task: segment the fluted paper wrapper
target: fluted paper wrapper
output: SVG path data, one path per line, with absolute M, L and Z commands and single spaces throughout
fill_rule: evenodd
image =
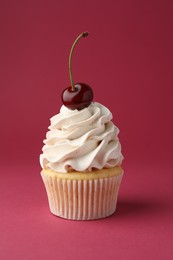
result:
M 50 210 L 54 215 L 65 218 L 75 220 L 89 220 L 103 218 L 111 215 L 115 212 L 117 201 L 118 192 L 122 177 L 122 173 L 118 175 L 106 178 L 100 178 L 88 180 L 83 180 L 63 179 L 52 176 L 47 175 L 42 172 L 42 178 L 44 182 L 48 197 L 49 204 Z

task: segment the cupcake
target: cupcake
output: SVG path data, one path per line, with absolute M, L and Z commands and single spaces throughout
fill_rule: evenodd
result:
M 87 220 L 98 219 L 110 216 L 115 212 L 119 187 L 122 179 L 123 173 L 121 166 L 123 158 L 121 151 L 121 145 L 118 138 L 119 130 L 112 121 L 112 114 L 108 108 L 97 102 L 93 102 L 93 91 L 87 84 L 81 83 L 74 84 L 71 73 L 71 63 L 73 50 L 79 39 L 88 35 L 86 32 L 79 35 L 72 47 L 69 58 L 69 67 L 71 86 L 65 89 L 62 94 L 62 100 L 63 104 L 59 113 L 50 119 L 51 123 L 45 139 L 40 158 L 40 162 L 42 169 L 41 174 L 47 193 L 50 210 L 54 215 L 67 219 L 78 220 Z

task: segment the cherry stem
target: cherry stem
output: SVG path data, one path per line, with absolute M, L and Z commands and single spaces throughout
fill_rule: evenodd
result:
M 69 56 L 69 71 L 70 79 L 72 90 L 73 91 L 75 91 L 75 87 L 72 75 L 72 53 L 73 55 L 74 48 L 78 42 L 82 37 L 87 37 L 89 33 L 88 32 L 84 32 L 82 33 L 77 37 L 72 46 L 71 49 Z

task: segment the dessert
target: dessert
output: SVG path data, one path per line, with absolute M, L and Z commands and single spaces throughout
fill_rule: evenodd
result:
M 62 94 L 62 100 L 63 104 L 60 109 L 60 113 L 50 118 L 51 124 L 45 138 L 40 158 L 40 162 L 42 169 L 41 174 L 46 190 L 48 198 L 50 210 L 54 215 L 65 218 L 75 220 L 89 220 L 102 218 L 110 216 L 115 212 L 119 187 L 122 179 L 123 173 L 121 166 L 123 158 L 121 151 L 121 145 L 118 138 L 119 130 L 112 121 L 112 114 L 108 108 L 97 102 L 93 102 L 93 92 L 90 86 L 85 83 L 80 83 L 74 84 L 73 80 L 71 67 L 73 50 L 79 40 L 83 37 L 89 36 L 86 31 L 77 37 L 72 47 L 69 58 L 69 69 L 71 86 L 65 89 Z

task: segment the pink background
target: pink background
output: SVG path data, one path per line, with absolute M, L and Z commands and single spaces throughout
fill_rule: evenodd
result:
M 1 90 L 0 101 L 1 137 L 0 158 L 1 162 L 0 183 L 0 259 L 104 259 L 158 259 L 173 259 L 173 194 L 172 190 L 173 176 L 172 158 L 173 154 L 173 79 L 172 75 L 173 67 L 173 2 L 169 0 L 150 0 L 140 1 L 136 0 L 78 1 L 57 0 L 41 1 L 0 1 L 0 82 Z M 75 38 L 84 30 L 88 30 L 91 34 L 88 38 L 81 40 L 75 52 L 73 63 L 74 81 L 78 82 L 82 81 L 91 85 L 95 95 L 95 100 L 109 107 L 114 116 L 114 121 L 121 130 L 119 137 L 121 141 L 125 158 L 123 165 L 125 173 L 119 195 L 117 211 L 113 216 L 102 220 L 81 222 L 69 221 L 54 216 L 49 212 L 46 194 L 40 175 L 40 167 L 38 159 L 49 122 L 49 118 L 59 112 L 61 104 L 61 93 L 64 88 L 69 86 L 68 59 L 70 48 Z

